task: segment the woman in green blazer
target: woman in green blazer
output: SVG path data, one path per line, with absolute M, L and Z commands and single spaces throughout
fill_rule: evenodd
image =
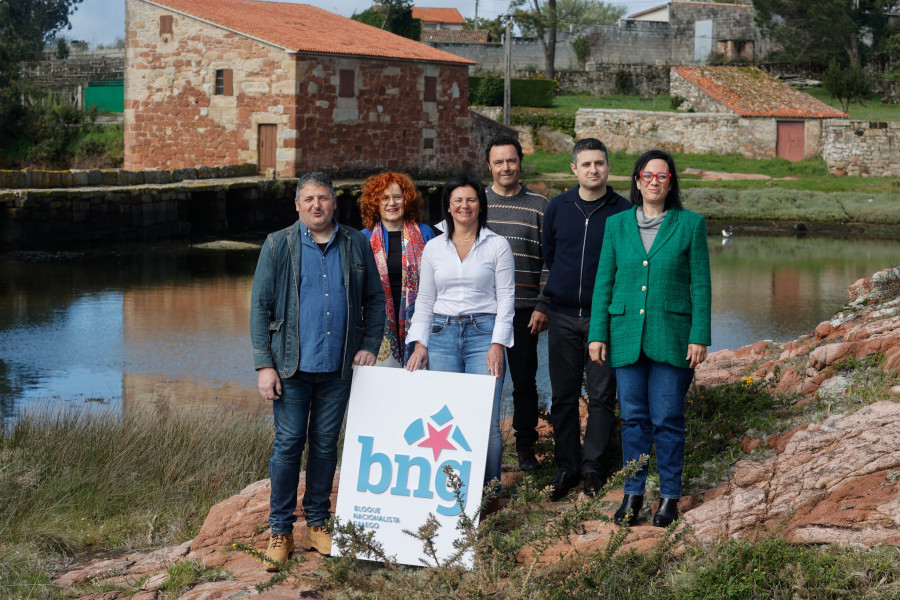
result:
M 666 527 L 678 517 L 685 441 L 684 399 L 693 377 L 694 368 L 705 360 L 710 338 L 711 285 L 705 218 L 682 208 L 676 170 L 672 156 L 655 149 L 642 155 L 635 165 L 631 187 L 631 200 L 636 208 L 610 217 L 607 221 L 594 291 L 589 343 L 590 358 L 601 365 L 608 360 L 616 372 L 618 400 L 621 408 L 623 457 L 626 464 L 648 454 L 655 443 L 660 480 L 660 505 L 653 519 L 653 525 Z M 642 506 L 647 470 L 646 464 L 634 477 L 626 479 L 624 502 L 613 518 L 617 524 L 625 520 L 634 525 Z

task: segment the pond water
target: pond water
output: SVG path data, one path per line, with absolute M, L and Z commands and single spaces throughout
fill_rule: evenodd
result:
M 249 300 L 257 251 L 200 250 L 174 242 L 91 254 L 77 259 L 40 262 L 0 261 L 0 420 L 8 419 L 19 409 L 38 404 L 128 407 L 141 405 L 192 404 L 267 412 L 256 394 L 248 329 Z M 712 350 L 742 346 L 764 338 L 785 341 L 809 332 L 847 301 L 847 287 L 857 279 L 900 261 L 900 241 L 839 240 L 815 238 L 733 236 L 724 246 L 722 238 L 710 237 L 713 293 Z M 544 349 L 539 384 L 545 401 L 550 397 Z

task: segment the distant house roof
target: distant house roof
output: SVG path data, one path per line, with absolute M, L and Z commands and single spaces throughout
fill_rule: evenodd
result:
M 664 21 L 668 21 L 668 8 L 669 4 L 667 3 L 628 15 L 624 18 L 634 20 L 650 20 L 646 18 L 655 12 L 660 12 L 660 20 Z
M 444 43 L 488 43 L 489 32 L 485 31 L 461 30 L 429 30 L 421 32 L 421 41 L 425 42 Z
M 824 118 L 846 118 L 848 115 L 827 105 L 808 94 L 798 91 L 785 83 L 756 68 L 719 66 L 715 67 L 694 67 L 681 66 L 672 68 L 673 71 L 723 105 L 740 116 L 753 117 Z
M 451 24 L 465 24 L 466 22 L 457 8 L 446 8 L 412 7 L 412 8 L 412 17 L 424 21 L 429 22 Z
M 172 10 L 282 48 L 289 52 L 303 52 L 464 64 L 476 64 L 475 62 L 432 47 L 309 5 L 253 0 L 142 0 L 150 4 Z

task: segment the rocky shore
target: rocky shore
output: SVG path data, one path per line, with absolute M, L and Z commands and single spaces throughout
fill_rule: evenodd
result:
M 781 394 L 813 417 L 787 431 L 766 436 L 745 435 L 741 445 L 747 456 L 736 463 L 728 480 L 701 494 L 681 499 L 683 548 L 692 543 L 714 543 L 767 531 L 794 543 L 849 544 L 867 548 L 878 544 L 900 545 L 900 387 L 895 374 L 900 371 L 900 269 L 883 270 L 850 286 L 850 303 L 811 333 L 786 344 L 763 341 L 736 350 L 722 350 L 711 355 L 697 373 L 697 385 L 715 386 L 748 378 L 769 381 L 774 393 Z M 196 538 L 182 545 L 118 558 L 95 560 L 60 573 L 53 581 L 58 587 L 85 591 L 79 598 L 114 600 L 126 597 L 126 591 L 87 591 L 114 588 L 127 591 L 132 600 L 156 600 L 171 565 L 191 561 L 230 572 L 232 579 L 201 584 L 177 597 L 190 600 L 219 600 L 257 595 L 254 586 L 267 578 L 262 565 L 231 546 L 236 541 L 264 548 L 269 532 L 264 528 L 268 514 L 268 480 L 257 482 L 213 507 Z M 551 562 L 573 552 L 590 552 L 604 547 L 617 527 L 602 520 L 584 522 L 580 533 L 542 553 L 541 562 Z M 293 577 L 257 596 L 262 599 L 319 598 L 315 572 L 322 566 L 322 557 L 310 552 L 298 571 L 310 577 L 300 580 Z M 644 522 L 633 527 L 624 547 L 644 551 L 656 548 L 664 532 Z M 621 491 L 606 496 L 613 509 L 621 499 Z M 523 562 L 531 562 L 527 549 L 518 556 Z M 295 537 L 303 533 L 302 519 L 295 528 Z

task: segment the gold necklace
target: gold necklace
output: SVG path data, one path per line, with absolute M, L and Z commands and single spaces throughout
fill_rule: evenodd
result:
M 453 242 L 466 243 L 471 242 L 476 238 L 474 237 L 466 239 L 458 238 L 454 238 Z

